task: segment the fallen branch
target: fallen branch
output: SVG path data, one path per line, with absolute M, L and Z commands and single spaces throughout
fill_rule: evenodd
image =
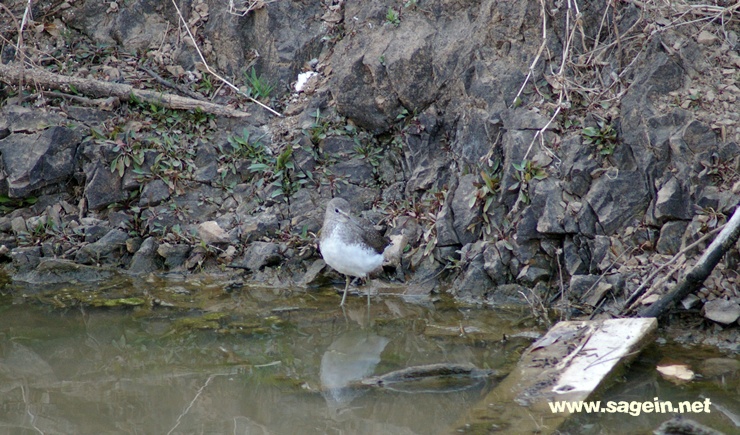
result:
M 72 77 L 57 74 L 38 68 L 25 69 L 19 63 L 13 63 L 6 65 L 0 64 L 0 81 L 13 85 L 29 79 L 39 86 L 60 90 L 64 92 L 76 92 L 95 97 L 116 97 L 123 101 L 139 100 L 151 104 L 155 104 L 172 109 L 183 110 L 198 110 L 220 116 L 235 117 L 243 117 L 250 116 L 249 113 L 213 103 L 156 91 L 137 89 L 127 84 L 113 83 L 95 79 Z
M 735 210 L 732 217 L 717 237 L 710 245 L 681 283 L 680 283 L 671 291 L 653 304 L 639 312 L 638 317 L 659 317 L 665 314 L 673 305 L 698 289 L 709 275 L 725 253 L 735 244 L 740 236 L 740 205 Z

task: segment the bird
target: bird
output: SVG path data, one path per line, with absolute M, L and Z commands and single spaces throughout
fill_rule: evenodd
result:
M 371 273 L 381 268 L 384 260 L 383 252 L 391 241 L 374 228 L 367 220 L 352 215 L 350 203 L 343 198 L 337 197 L 328 202 L 319 240 L 319 249 L 324 260 L 328 265 L 340 273 L 345 275 L 346 283 L 340 306 L 344 306 L 351 277 L 365 278 Z M 370 295 L 368 291 L 368 305 L 370 302 Z

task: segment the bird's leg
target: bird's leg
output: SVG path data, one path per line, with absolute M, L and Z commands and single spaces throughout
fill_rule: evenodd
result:
M 340 305 L 340 306 L 344 306 L 344 305 L 351 279 L 349 275 L 345 275 L 346 279 L 346 283 L 342 299 Z

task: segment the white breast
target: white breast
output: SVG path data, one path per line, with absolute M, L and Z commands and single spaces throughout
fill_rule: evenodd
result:
M 364 278 L 371 272 L 381 267 L 383 262 L 383 255 L 376 253 L 373 249 L 364 247 L 357 244 L 347 244 L 339 237 L 334 233 L 322 241 L 320 245 L 321 253 L 326 263 L 334 269 L 343 274 L 358 277 Z

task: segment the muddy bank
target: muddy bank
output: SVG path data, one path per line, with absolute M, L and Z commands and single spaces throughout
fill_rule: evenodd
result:
M 247 281 L 281 288 L 312 287 L 340 277 L 324 266 L 314 244 L 327 200 L 342 195 L 388 235 L 406 236 L 401 264 L 388 278 L 407 284 L 410 294 L 448 290 L 463 301 L 494 304 L 515 300 L 529 305 L 545 324 L 554 319 L 545 308 L 556 307 L 561 318 L 629 316 L 622 302 L 643 284 L 652 289 L 636 306 L 646 305 L 675 284 L 712 238 L 685 249 L 726 222 L 740 200 L 738 89 L 738 20 L 729 8 L 623 2 L 616 7 L 596 1 L 571 9 L 558 3 L 481 1 L 476 3 L 371 1 L 267 2 L 252 10 L 230 11 L 217 3 L 200 0 L 179 4 L 138 1 L 124 4 L 87 1 L 35 6 L 24 25 L 22 44 L 3 46 L 0 97 L 1 198 L 0 249 L 7 273 L 17 282 L 43 283 L 107 279 L 107 269 L 133 274 L 230 270 Z M 739 302 L 735 270 L 740 254 L 731 251 L 697 294 L 677 309 L 676 321 L 694 319 L 696 333 L 737 350 Z M 135 97 L 110 97 L 104 84 L 121 84 L 209 102 L 248 116 L 173 109 Z M 11 2 L 1 29 L 6 41 L 17 41 L 27 2 Z M 22 82 L 7 78 L 23 62 L 61 77 L 59 86 L 40 85 L 30 69 Z M 64 76 L 87 79 L 100 94 L 64 85 Z M 243 93 L 239 93 L 206 71 L 204 60 Z M 300 91 L 294 87 L 299 73 L 315 72 Z M 678 255 L 672 266 L 653 275 L 658 267 Z

